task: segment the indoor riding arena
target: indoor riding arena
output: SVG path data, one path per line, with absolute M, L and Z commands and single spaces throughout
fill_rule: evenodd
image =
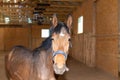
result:
M 120 0 L 0 0 L 0 80 L 120 80 Z

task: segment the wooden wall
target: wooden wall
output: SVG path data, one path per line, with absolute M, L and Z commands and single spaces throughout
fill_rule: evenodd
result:
M 4 50 L 11 50 L 12 48 L 13 47 L 17 45 L 22 45 L 26 47 L 30 48 L 29 45 L 29 41 L 30 37 L 29 39 L 29 33 L 30 35 L 29 30 L 31 28 L 28 27 L 24 28 L 26 27 L 22 28 L 20 28 L 16 27 L 18 28 L 13 27 L 9 28 L 11 27 L 6 28 L 8 27 L 4 28 Z
M 50 25 L 39 25 L 41 26 L 37 25 L 33 25 L 35 26 L 32 26 L 31 31 L 31 38 L 32 42 L 31 47 L 33 49 L 39 46 L 44 39 L 45 38 L 41 38 L 41 29 L 49 29 L 50 27 Z
M 95 42 L 94 37 L 91 36 L 94 35 L 95 31 L 94 27 L 95 23 L 94 25 L 94 19 L 95 15 L 93 15 L 94 13 L 94 5 L 92 0 L 86 0 L 74 11 L 73 12 L 73 31 L 72 40 L 73 46 L 71 50 L 71 55 L 76 59 L 88 65 L 89 66 L 95 66 Z M 83 22 L 84 20 L 83 25 L 84 26 L 83 33 L 81 34 L 77 34 L 78 22 L 78 18 L 81 16 L 83 16 Z
M 4 50 L 4 28 L 0 28 L 0 50 Z
M 43 40 L 45 39 L 41 38 L 41 30 L 42 28 L 47 29 L 49 29 L 49 25 L 39 25 L 41 26 L 37 25 L 33 25 L 33 26 L 18 27 L 14 26 L 10 27 L 9 26 L 5 27 L 4 26 L 0 26 L 1 27 L 0 30 L 0 45 L 1 43 L 0 50 L 1 50 L 5 51 L 10 50 L 15 46 L 17 45 L 21 45 L 31 49 L 33 49 L 39 46 L 42 41 Z
M 97 67 L 102 69 L 116 76 L 118 75 L 118 57 L 117 59 L 118 53 L 118 0 L 98 0 L 96 4 L 96 63 Z
M 85 0 L 75 11 L 74 9 L 73 16 L 74 20 L 73 29 L 73 35 L 72 40 L 73 46 L 71 50 L 71 55 L 76 59 L 86 64 L 86 59 L 85 58 L 89 59 L 87 60 L 88 61 L 93 59 L 86 58 L 92 55 L 91 54 L 94 56 L 96 56 L 92 58 L 95 58 L 95 65 L 96 67 L 101 69 L 115 76 L 118 76 L 118 57 L 117 59 L 118 53 L 118 0 Z M 78 19 L 82 14 L 84 18 L 84 30 L 83 34 L 77 34 L 77 23 Z M 90 48 L 91 46 L 88 46 L 91 44 L 92 46 L 94 48 Z M 85 35 L 89 36 L 87 37 L 89 38 L 85 38 Z M 89 39 L 93 40 L 90 43 Z M 96 52 L 93 55 L 92 53 Z M 87 54 L 87 56 L 84 55 Z M 93 2 L 96 1 L 95 3 Z M 92 35 L 89 35 L 90 34 Z M 93 61 L 94 63 L 94 60 Z

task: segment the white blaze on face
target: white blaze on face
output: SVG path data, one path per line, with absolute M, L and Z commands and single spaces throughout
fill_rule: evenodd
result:
M 66 35 L 62 32 L 61 31 L 60 36 L 64 37 Z

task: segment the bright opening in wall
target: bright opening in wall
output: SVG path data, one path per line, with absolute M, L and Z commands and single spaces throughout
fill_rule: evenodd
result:
M 10 22 L 10 18 L 8 17 L 3 18 L 5 19 L 5 23 L 8 24 Z
M 18 1 L 14 0 L 14 3 L 18 3 L 16 2 Z
M 42 29 L 41 32 L 41 36 L 42 38 L 46 38 L 49 37 L 49 29 Z
M 28 23 L 32 23 L 32 22 L 31 18 L 28 18 Z
M 78 19 L 78 34 L 84 33 L 83 32 L 83 16 L 80 16 Z
M 10 0 L 3 0 L 3 2 L 10 2 Z

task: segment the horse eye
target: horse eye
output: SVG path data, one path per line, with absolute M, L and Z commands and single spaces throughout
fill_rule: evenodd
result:
M 52 37 L 51 40 L 54 40 Z
M 71 41 L 71 38 L 69 38 L 68 41 Z

